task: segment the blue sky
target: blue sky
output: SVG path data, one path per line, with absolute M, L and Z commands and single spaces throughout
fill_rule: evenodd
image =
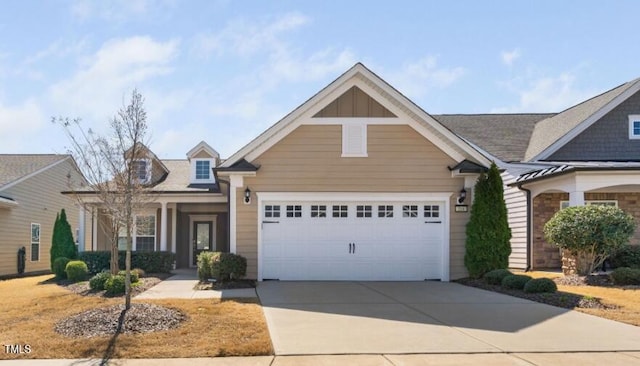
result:
M 204 139 L 226 158 L 359 61 L 364 64 L 431 114 L 460 113 L 549 112 L 560 110 L 640 76 L 637 17 L 640 12 L 639 1 L 217 1 L 138 0 L 90 1 L 28 1 L 8 0 L 0 13 L 0 153 L 64 153 L 69 144 L 59 127 L 50 123 L 51 116 L 81 117 L 85 126 L 101 132 L 135 87 L 144 95 L 149 118 L 151 149 L 162 158 L 184 158 L 187 151 Z

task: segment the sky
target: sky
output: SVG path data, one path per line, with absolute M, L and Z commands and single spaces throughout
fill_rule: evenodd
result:
M 640 41 L 637 23 L 640 5 L 639 1 L 547 1 L 478 1 L 368 1 L 325 0 L 321 1 L 213 0 L 4 0 L 0 14 L 0 153 L 66 153 L 70 144 L 61 127 L 51 122 L 52 117 L 80 118 L 83 128 L 107 134 L 109 121 L 128 100 L 135 88 L 143 95 L 148 116 L 150 148 L 161 158 L 186 158 L 186 152 L 204 139 L 226 159 L 359 61 L 431 114 L 546 112 L 559 111 L 640 76 Z

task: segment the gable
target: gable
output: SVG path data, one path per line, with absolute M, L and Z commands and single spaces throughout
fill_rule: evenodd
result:
M 629 115 L 640 114 L 640 91 L 636 93 L 621 103 L 552 154 L 547 160 L 558 161 L 636 161 L 640 160 L 640 139 L 629 139 Z
M 381 118 L 388 117 L 396 117 L 395 115 L 369 95 L 356 86 L 353 86 L 313 116 L 314 118 L 357 117 Z

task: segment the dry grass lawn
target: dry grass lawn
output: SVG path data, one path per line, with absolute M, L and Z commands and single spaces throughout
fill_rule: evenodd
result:
M 640 326 L 640 288 L 630 288 L 595 286 L 572 286 L 558 285 L 559 291 L 597 298 L 604 304 L 617 306 L 617 309 L 600 309 L 576 308 L 575 310 L 601 317 L 618 321 L 638 326 Z M 527 272 L 526 274 L 535 278 L 545 277 L 550 278 L 561 277 L 562 273 L 536 271 L 538 272 Z
M 57 334 L 54 330 L 54 325 L 63 318 L 93 308 L 123 303 L 124 298 L 83 297 L 52 283 L 43 284 L 51 275 L 0 281 L 0 325 L 0 342 L 4 345 L 29 344 L 32 353 L 17 355 L 0 352 L 0 359 L 49 358 L 159 358 L 270 355 L 272 351 L 271 341 L 260 305 L 254 302 L 245 302 L 208 300 L 158 300 L 147 302 L 178 309 L 188 316 L 188 320 L 175 330 L 141 334 L 121 334 L 116 337 L 70 338 Z

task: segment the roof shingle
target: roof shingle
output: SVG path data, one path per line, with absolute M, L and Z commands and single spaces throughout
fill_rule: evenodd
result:
M 56 162 L 67 158 L 70 155 L 62 154 L 0 154 L 0 188 L 25 176 L 31 174 Z

